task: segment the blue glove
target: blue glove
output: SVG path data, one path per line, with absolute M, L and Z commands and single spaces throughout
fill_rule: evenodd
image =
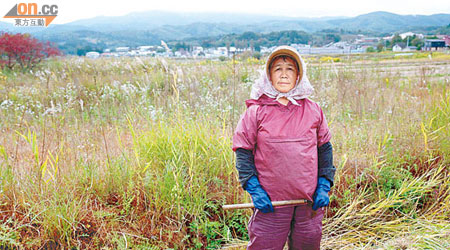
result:
M 274 210 L 270 199 L 267 193 L 262 187 L 259 182 L 257 176 L 253 175 L 247 182 L 245 186 L 245 190 L 251 195 L 255 208 L 259 209 L 260 211 L 264 213 L 273 212 Z
M 323 177 L 319 177 L 317 187 L 313 196 L 313 200 L 314 202 L 312 208 L 315 212 L 319 207 L 324 207 L 328 205 L 329 203 L 329 199 L 328 192 L 330 191 L 330 187 L 331 183 L 327 179 Z

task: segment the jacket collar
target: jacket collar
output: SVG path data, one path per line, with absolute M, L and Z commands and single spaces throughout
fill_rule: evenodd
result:
M 275 98 L 271 98 L 264 94 L 257 99 L 258 100 L 252 99 L 246 100 L 246 104 L 247 108 L 251 106 L 252 105 L 263 105 L 272 106 L 276 105 L 277 106 L 281 106 L 285 107 L 285 105 L 282 104 L 278 102 Z M 287 106 L 293 105 L 290 101 L 286 106 Z M 302 100 L 296 100 L 299 102 Z

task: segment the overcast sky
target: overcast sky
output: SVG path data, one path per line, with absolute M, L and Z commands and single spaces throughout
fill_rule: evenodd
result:
M 0 9 L 1 21 L 8 21 L 3 17 L 16 3 L 25 2 L 23 3 L 35 2 L 39 4 L 57 4 L 59 12 L 57 17 L 52 23 L 62 24 L 76 20 L 89 18 L 97 16 L 119 16 L 127 14 L 131 12 L 153 10 L 162 10 L 180 12 L 219 12 L 252 13 L 275 15 L 305 17 L 340 16 L 346 16 L 351 17 L 375 11 L 386 11 L 404 15 L 408 14 L 417 15 L 428 15 L 440 13 L 450 14 L 450 0 L 412 0 L 408 1 L 380 0 L 365 1 L 359 0 L 285 0 L 279 1 L 271 0 L 227 0 L 223 1 L 203 0 L 127 0 L 123 1 L 99 0 L 47 0 L 43 1 L 39 0 L 28 1 L 6 0 L 0 0 Z

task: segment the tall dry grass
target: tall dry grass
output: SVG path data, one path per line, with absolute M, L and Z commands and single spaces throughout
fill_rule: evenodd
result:
M 11 248 L 34 249 L 44 248 L 115 249 L 219 248 L 227 244 L 246 245 L 246 224 L 251 211 L 224 212 L 220 208 L 222 204 L 249 201 L 249 197 L 239 188 L 231 148 L 231 136 L 236 122 L 245 108 L 244 101 L 263 61 L 245 60 L 219 62 L 206 60 L 192 61 L 132 58 L 90 60 L 76 57 L 49 61 L 35 71 L 25 73 L 2 71 L 0 76 L 0 167 L 0 245 Z M 449 248 L 449 199 L 450 105 L 449 82 L 450 60 L 440 53 L 432 60 L 418 54 L 408 58 L 394 59 L 381 56 L 344 56 L 334 62 L 313 57 L 308 58 L 308 74 L 316 90 L 312 99 L 323 107 L 333 134 L 334 158 L 338 171 L 324 225 L 323 247 L 327 249 L 371 249 L 425 248 L 444 249 Z

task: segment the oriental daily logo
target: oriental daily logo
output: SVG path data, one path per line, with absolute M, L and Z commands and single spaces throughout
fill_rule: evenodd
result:
M 54 20 L 58 13 L 58 5 L 49 5 L 45 4 L 39 7 L 38 3 L 17 3 L 3 18 L 11 18 L 15 19 L 14 26 L 19 27 L 41 27 L 45 26 L 46 27 Z

